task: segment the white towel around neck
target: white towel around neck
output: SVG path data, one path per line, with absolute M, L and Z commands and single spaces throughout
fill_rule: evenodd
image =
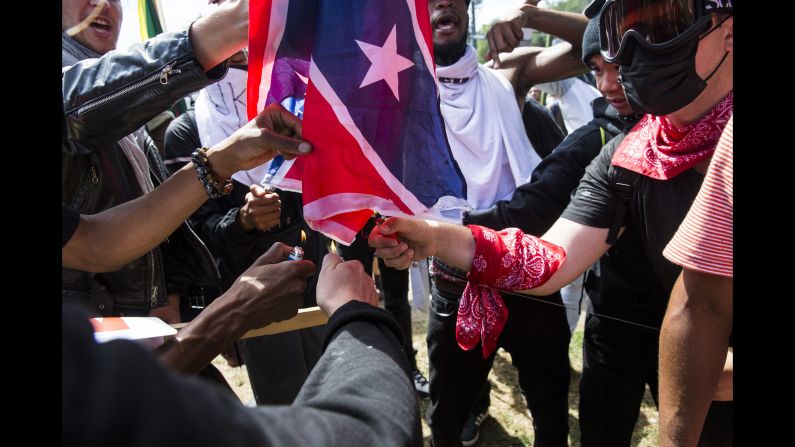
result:
M 510 198 L 516 187 L 528 182 L 532 172 L 541 160 L 527 137 L 513 88 L 505 78 L 494 70 L 478 65 L 476 50 L 470 45 L 461 59 L 448 67 L 436 66 L 437 76 L 441 78 L 470 78 L 464 83 L 440 83 L 441 110 L 453 156 L 461 169 L 467 184 L 467 201 L 475 209 L 488 208 L 497 201 Z

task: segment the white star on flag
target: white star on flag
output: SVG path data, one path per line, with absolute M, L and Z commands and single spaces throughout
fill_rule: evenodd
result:
M 413 62 L 397 54 L 396 41 L 396 24 L 381 47 L 367 43 L 355 40 L 371 63 L 371 65 L 362 82 L 360 88 L 369 85 L 378 81 L 383 80 L 387 83 L 396 99 L 399 101 L 398 78 L 398 73 L 413 66 Z

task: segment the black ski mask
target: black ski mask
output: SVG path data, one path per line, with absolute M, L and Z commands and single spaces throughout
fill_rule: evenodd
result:
M 658 116 L 666 115 L 682 108 L 691 102 L 706 88 L 707 82 L 722 64 L 728 55 L 728 51 L 706 79 L 699 78 L 695 68 L 695 58 L 699 41 L 717 27 L 715 27 L 699 39 L 690 39 L 675 47 L 663 50 L 648 50 L 642 45 L 632 45 L 631 54 L 626 54 L 622 57 L 630 61 L 629 65 L 621 64 L 619 81 L 623 87 L 628 101 L 633 110 Z

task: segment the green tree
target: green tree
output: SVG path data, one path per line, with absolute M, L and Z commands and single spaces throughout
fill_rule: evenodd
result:
M 547 46 L 547 40 L 548 34 L 544 33 L 536 32 L 534 32 L 532 36 L 530 41 L 532 46 L 538 46 L 543 47 Z
M 488 41 L 485 39 L 480 39 L 476 41 L 476 47 L 478 56 L 478 60 L 481 64 L 486 62 L 486 55 L 489 49 L 488 45 Z M 486 24 L 481 27 L 480 34 L 485 36 L 490 29 L 492 25 L 490 24 Z
M 558 0 L 556 1 L 548 1 L 550 8 L 555 10 L 567 12 L 582 13 L 587 5 L 592 1 L 590 0 Z M 534 32 L 531 41 L 531 45 L 545 47 L 551 42 L 550 38 L 546 33 Z

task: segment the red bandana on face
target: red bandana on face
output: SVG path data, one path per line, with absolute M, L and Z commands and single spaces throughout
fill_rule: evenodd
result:
M 496 349 L 499 336 L 507 321 L 508 311 L 503 300 L 498 291 L 525 290 L 542 285 L 554 274 L 565 259 L 565 252 L 562 248 L 533 236 L 524 234 L 521 230 L 510 228 L 499 232 L 475 225 L 468 225 L 476 244 L 472 268 L 468 276 L 468 281 L 459 305 L 456 327 L 456 338 L 460 347 L 465 350 L 472 350 L 481 341 L 483 359 L 488 358 Z
M 729 94 L 697 123 L 677 129 L 669 122 L 666 116 L 644 115 L 620 144 L 616 150 L 612 159 L 612 164 L 660 180 L 670 179 L 709 158 L 712 154 L 722 131 L 732 114 L 733 106 L 733 91 Z

